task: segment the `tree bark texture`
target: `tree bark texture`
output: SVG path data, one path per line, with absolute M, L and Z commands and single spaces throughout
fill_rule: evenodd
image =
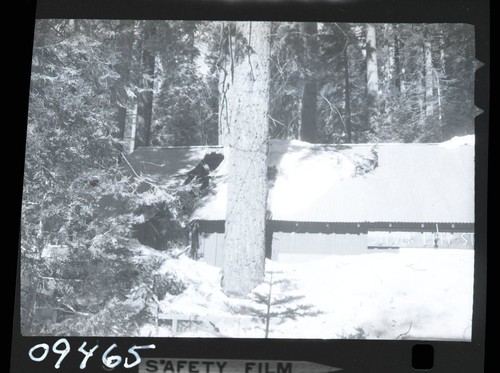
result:
M 348 48 L 347 44 L 343 53 L 344 59 L 344 63 L 345 97 L 345 121 L 347 141 L 348 143 L 352 143 L 352 133 L 351 112 L 350 103 L 351 99 L 350 90 L 349 65 Z
M 366 59 L 367 81 L 366 101 L 367 119 L 367 129 L 371 131 L 376 130 L 376 122 L 378 99 L 379 80 L 378 73 L 376 37 L 376 33 L 375 26 L 371 24 L 368 24 L 366 30 Z
M 143 33 L 143 45 L 141 66 L 142 70 L 142 80 L 141 89 L 138 95 L 135 138 L 135 148 L 142 146 L 146 146 L 150 145 L 151 124 L 152 119 L 153 97 L 155 66 L 155 56 L 150 47 L 151 40 L 155 34 L 155 26 L 150 22 L 146 21 Z
M 120 78 L 113 88 L 112 92 L 114 101 L 117 108 L 116 117 L 117 130 L 116 137 L 120 140 L 124 140 L 127 116 L 128 96 L 126 91 L 127 87 L 130 83 L 130 74 L 134 33 L 134 21 L 128 20 L 120 20 L 117 41 L 119 57 L 119 62 L 116 67 L 116 71 L 119 73 Z
M 400 40 L 398 35 L 397 34 L 398 29 L 394 30 L 396 31 L 394 37 L 394 77 L 395 85 L 397 92 L 401 92 L 402 91 L 401 78 L 401 66 L 400 45 Z
M 229 132 L 227 127 L 229 122 L 229 110 L 227 96 L 227 92 L 232 83 L 234 75 L 234 65 L 233 65 L 236 41 L 234 27 L 226 22 L 221 25 L 221 38 L 219 52 L 219 58 L 217 63 L 219 83 L 219 105 L 218 128 L 218 145 L 226 145 L 227 141 L 226 137 Z
M 427 39 L 424 43 L 424 50 L 425 72 L 425 112 L 426 116 L 431 116 L 434 114 L 433 81 L 433 73 L 432 69 L 433 69 L 432 57 L 431 44 Z
M 268 188 L 267 177 L 268 123 L 270 69 L 269 70 L 271 24 L 267 22 L 239 22 L 236 26 L 236 43 L 233 47 L 231 64 L 226 87 L 227 113 L 225 126 L 227 142 L 225 144 L 228 173 L 228 197 L 225 230 L 225 250 L 222 285 L 225 293 L 241 295 L 246 294 L 264 280 L 266 208 Z
M 315 67 L 318 56 L 318 51 L 319 47 L 317 37 L 317 22 L 302 22 L 300 28 L 304 42 L 304 60 L 306 65 L 305 68 L 309 73 L 305 80 L 302 94 L 301 115 L 300 138 L 303 141 L 314 143 L 317 141 L 317 81 L 316 74 L 317 72 Z

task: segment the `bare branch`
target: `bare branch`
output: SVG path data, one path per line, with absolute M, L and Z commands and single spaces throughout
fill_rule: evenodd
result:
M 121 154 L 123 158 L 135 176 L 140 180 L 154 187 L 157 187 L 157 185 L 145 179 L 139 175 L 130 163 L 127 158 L 126 154 L 122 151 L 120 151 Z
M 344 48 L 343 46 L 342 52 L 344 52 L 347 47 L 349 39 L 348 35 L 347 35 L 341 27 L 336 23 L 333 24 L 342 32 L 342 33 L 345 37 L 346 40 L 345 41 Z
M 344 120 L 340 112 L 323 94 L 321 94 L 321 97 L 327 102 L 331 109 L 335 110 L 339 116 L 344 127 L 344 129 L 347 133 L 347 128 Z
M 272 124 L 276 124 L 276 123 L 280 125 L 285 128 L 287 127 L 287 125 L 277 120 L 270 115 L 268 115 L 269 119 L 272 119 L 270 120 L 274 123 Z
M 74 308 L 70 306 L 63 304 L 63 306 L 67 307 L 67 309 L 58 307 L 52 308 L 53 310 L 57 310 L 78 315 L 86 316 L 90 316 L 93 314 L 81 312 L 74 310 Z
M 411 321 L 409 327 L 407 331 L 399 335 L 395 338 L 396 340 L 400 338 L 404 337 L 409 334 L 409 333 L 411 330 L 412 326 L 412 322 Z
M 250 22 L 249 27 L 249 33 L 247 49 L 248 60 L 250 68 L 251 74 L 251 80 L 254 81 L 255 81 L 255 77 L 252 64 L 251 61 L 251 49 L 252 51 L 251 45 L 252 27 L 252 22 Z

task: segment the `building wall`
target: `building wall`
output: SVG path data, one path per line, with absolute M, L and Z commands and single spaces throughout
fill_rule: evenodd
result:
M 200 233 L 199 238 L 199 250 L 198 255 L 203 257 L 203 261 L 216 266 L 221 267 L 223 266 L 224 254 L 224 233 Z
M 425 248 L 434 248 L 437 243 L 437 248 L 444 249 L 448 248 L 455 249 L 474 249 L 474 233 L 470 232 L 428 232 L 406 231 L 397 231 L 393 232 L 387 231 L 368 231 L 368 247 L 376 247 Z M 437 242 L 434 241 L 437 237 Z
M 275 232 L 273 236 L 273 254 L 278 261 L 283 254 L 300 254 L 323 255 L 340 255 L 359 254 L 367 252 L 367 239 L 366 234 L 333 233 L 329 234 L 317 233 L 293 233 Z
M 311 255 L 312 256 L 357 254 L 368 253 L 366 234 L 346 234 L 296 233 L 274 232 L 273 237 L 272 252 L 271 259 L 278 261 L 284 260 L 288 261 L 295 256 Z M 222 266 L 224 254 L 224 233 L 201 233 L 199 237 L 199 254 L 203 255 L 203 260 L 211 265 Z
M 438 237 L 438 249 L 450 248 L 455 249 L 474 249 L 474 233 L 468 232 L 440 232 L 436 235 L 432 232 L 398 231 L 394 232 L 386 231 L 370 231 L 366 233 L 316 233 L 274 232 L 273 235 L 271 259 L 276 261 L 293 262 L 319 258 L 326 255 L 347 255 L 386 252 L 398 253 L 398 249 L 386 251 L 390 248 L 433 248 L 435 243 L 433 238 Z M 221 267 L 223 263 L 224 251 L 224 233 L 199 233 L 199 253 L 207 263 Z

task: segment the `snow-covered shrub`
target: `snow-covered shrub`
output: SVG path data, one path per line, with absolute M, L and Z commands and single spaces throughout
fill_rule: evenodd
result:
M 187 287 L 185 283 L 179 278 L 176 275 L 167 273 L 168 274 L 156 274 L 154 277 L 154 284 L 153 291 L 156 296 L 160 301 L 164 299 L 167 293 L 175 296 L 181 294 Z
M 343 334 L 337 336 L 341 339 L 367 339 L 369 336 L 362 327 L 355 327 L 353 333 Z

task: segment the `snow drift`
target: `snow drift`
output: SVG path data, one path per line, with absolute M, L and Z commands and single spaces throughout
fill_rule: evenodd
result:
M 268 338 L 377 339 L 410 339 L 471 340 L 474 250 L 401 249 L 398 254 L 386 253 L 338 256 L 327 256 L 305 262 L 288 264 L 266 261 L 266 281 L 245 298 L 228 297 L 222 291 L 220 285 L 220 270 L 203 262 L 194 261 L 184 256 L 166 260 L 160 269 L 161 273 L 173 273 L 189 285 L 181 295 L 168 295 L 159 303 L 160 313 L 177 315 L 180 324 L 175 337 L 229 337 L 264 338 L 266 314 L 271 314 L 268 333 Z M 168 322 L 157 327 L 152 324 L 142 326 L 141 335 L 175 336 Z M 271 306 L 268 312 L 266 302 L 267 298 Z

